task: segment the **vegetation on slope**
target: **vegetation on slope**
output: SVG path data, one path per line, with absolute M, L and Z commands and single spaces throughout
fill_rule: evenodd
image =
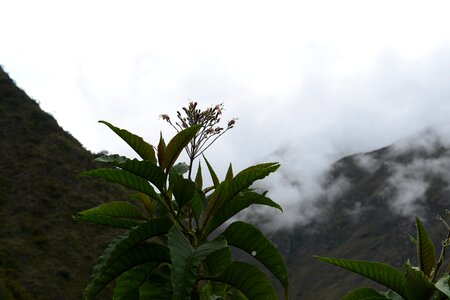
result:
M 97 254 L 106 244 L 114 232 L 110 230 L 101 233 L 86 224 L 77 224 L 72 218 L 74 212 L 111 200 L 111 195 L 127 195 L 126 191 L 110 184 L 93 179 L 89 180 L 79 178 L 77 174 L 84 170 L 95 167 L 93 155 L 82 147 L 71 135 L 60 128 L 54 118 L 40 109 L 38 104 L 19 89 L 4 71 L 0 68 L 0 299 L 80 299 L 92 265 L 95 261 Z

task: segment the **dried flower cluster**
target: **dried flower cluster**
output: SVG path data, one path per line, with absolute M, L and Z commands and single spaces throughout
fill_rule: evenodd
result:
M 214 141 L 230 129 L 233 128 L 237 118 L 234 118 L 229 121 L 226 128 L 219 127 L 219 125 L 224 107 L 223 103 L 216 105 L 213 107 L 209 107 L 202 111 L 201 109 L 197 108 L 197 102 L 189 102 L 188 107 L 182 107 L 183 112 L 177 111 L 177 116 L 178 120 L 174 124 L 166 113 L 159 116 L 166 121 L 178 132 L 191 126 L 200 125 L 202 126 L 198 133 L 186 148 L 187 153 L 192 162 L 196 158 L 214 143 Z

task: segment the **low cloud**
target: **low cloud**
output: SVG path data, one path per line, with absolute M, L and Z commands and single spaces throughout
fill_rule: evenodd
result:
M 401 157 L 407 162 L 392 161 L 388 166 L 391 174 L 387 181 L 387 186 L 384 191 L 385 195 L 392 197 L 391 206 L 394 212 L 406 216 L 412 216 L 419 215 L 426 204 L 426 193 L 433 179 L 439 178 L 449 186 L 450 182 L 450 141 L 447 134 L 449 128 L 441 128 L 440 130 L 432 129 L 427 129 L 420 133 L 395 143 L 391 148 L 391 156 Z

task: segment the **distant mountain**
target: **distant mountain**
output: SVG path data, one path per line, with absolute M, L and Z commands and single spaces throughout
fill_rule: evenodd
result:
M 437 246 L 437 251 L 440 251 L 440 241 L 445 239 L 447 232 L 443 224 L 435 219 L 437 214 L 445 216 L 445 210 L 450 208 L 450 149 L 444 138 L 430 129 L 411 138 L 373 152 L 345 157 L 334 164 L 325 177 L 323 187 L 324 191 L 334 190 L 335 195 L 331 199 L 325 194 L 315 200 L 315 205 L 320 212 L 309 225 L 298 225 L 288 230 L 282 230 L 270 235 L 285 256 L 291 275 L 291 299 L 338 299 L 355 287 L 364 286 L 375 286 L 367 280 L 355 274 L 318 261 L 311 256 L 316 255 L 387 262 L 401 268 L 408 258 L 415 263 L 415 248 L 407 234 L 415 236 L 414 217 L 419 215 L 429 230 Z M 335 194 L 337 185 L 340 192 Z M 379 289 L 386 288 L 374 285 Z
M 79 172 L 94 168 L 94 155 L 84 149 L 81 144 L 68 133 L 61 129 L 53 117 L 40 109 L 38 104 L 19 89 L 4 71 L 0 67 L 0 300 L 13 299 L 80 299 L 85 285 L 95 261 L 112 237 L 114 232 L 91 224 L 77 223 L 72 220 L 72 215 L 81 210 L 115 199 L 123 199 L 127 193 L 123 190 L 102 181 L 76 177 Z

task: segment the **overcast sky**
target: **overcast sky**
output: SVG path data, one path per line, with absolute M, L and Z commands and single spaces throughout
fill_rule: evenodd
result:
M 429 127 L 447 126 L 450 122 L 450 24 L 448 1 L 121 1 L 5 1 L 0 4 L 0 63 L 15 81 L 22 88 L 88 149 L 94 152 L 103 150 L 128 155 L 132 154 L 124 143 L 97 120 L 105 120 L 136 133 L 153 143 L 157 142 L 160 129 L 167 136 L 172 134 L 171 128 L 158 117 L 163 113 L 175 116 L 176 110 L 193 99 L 203 107 L 223 102 L 225 106 L 224 119 L 239 118 L 235 128 L 229 132 L 206 153 L 222 175 L 230 160 L 238 170 L 252 164 L 274 159 L 281 161 L 283 173 L 297 181 L 305 183 L 312 180 L 333 161 L 345 155 L 373 150 Z

